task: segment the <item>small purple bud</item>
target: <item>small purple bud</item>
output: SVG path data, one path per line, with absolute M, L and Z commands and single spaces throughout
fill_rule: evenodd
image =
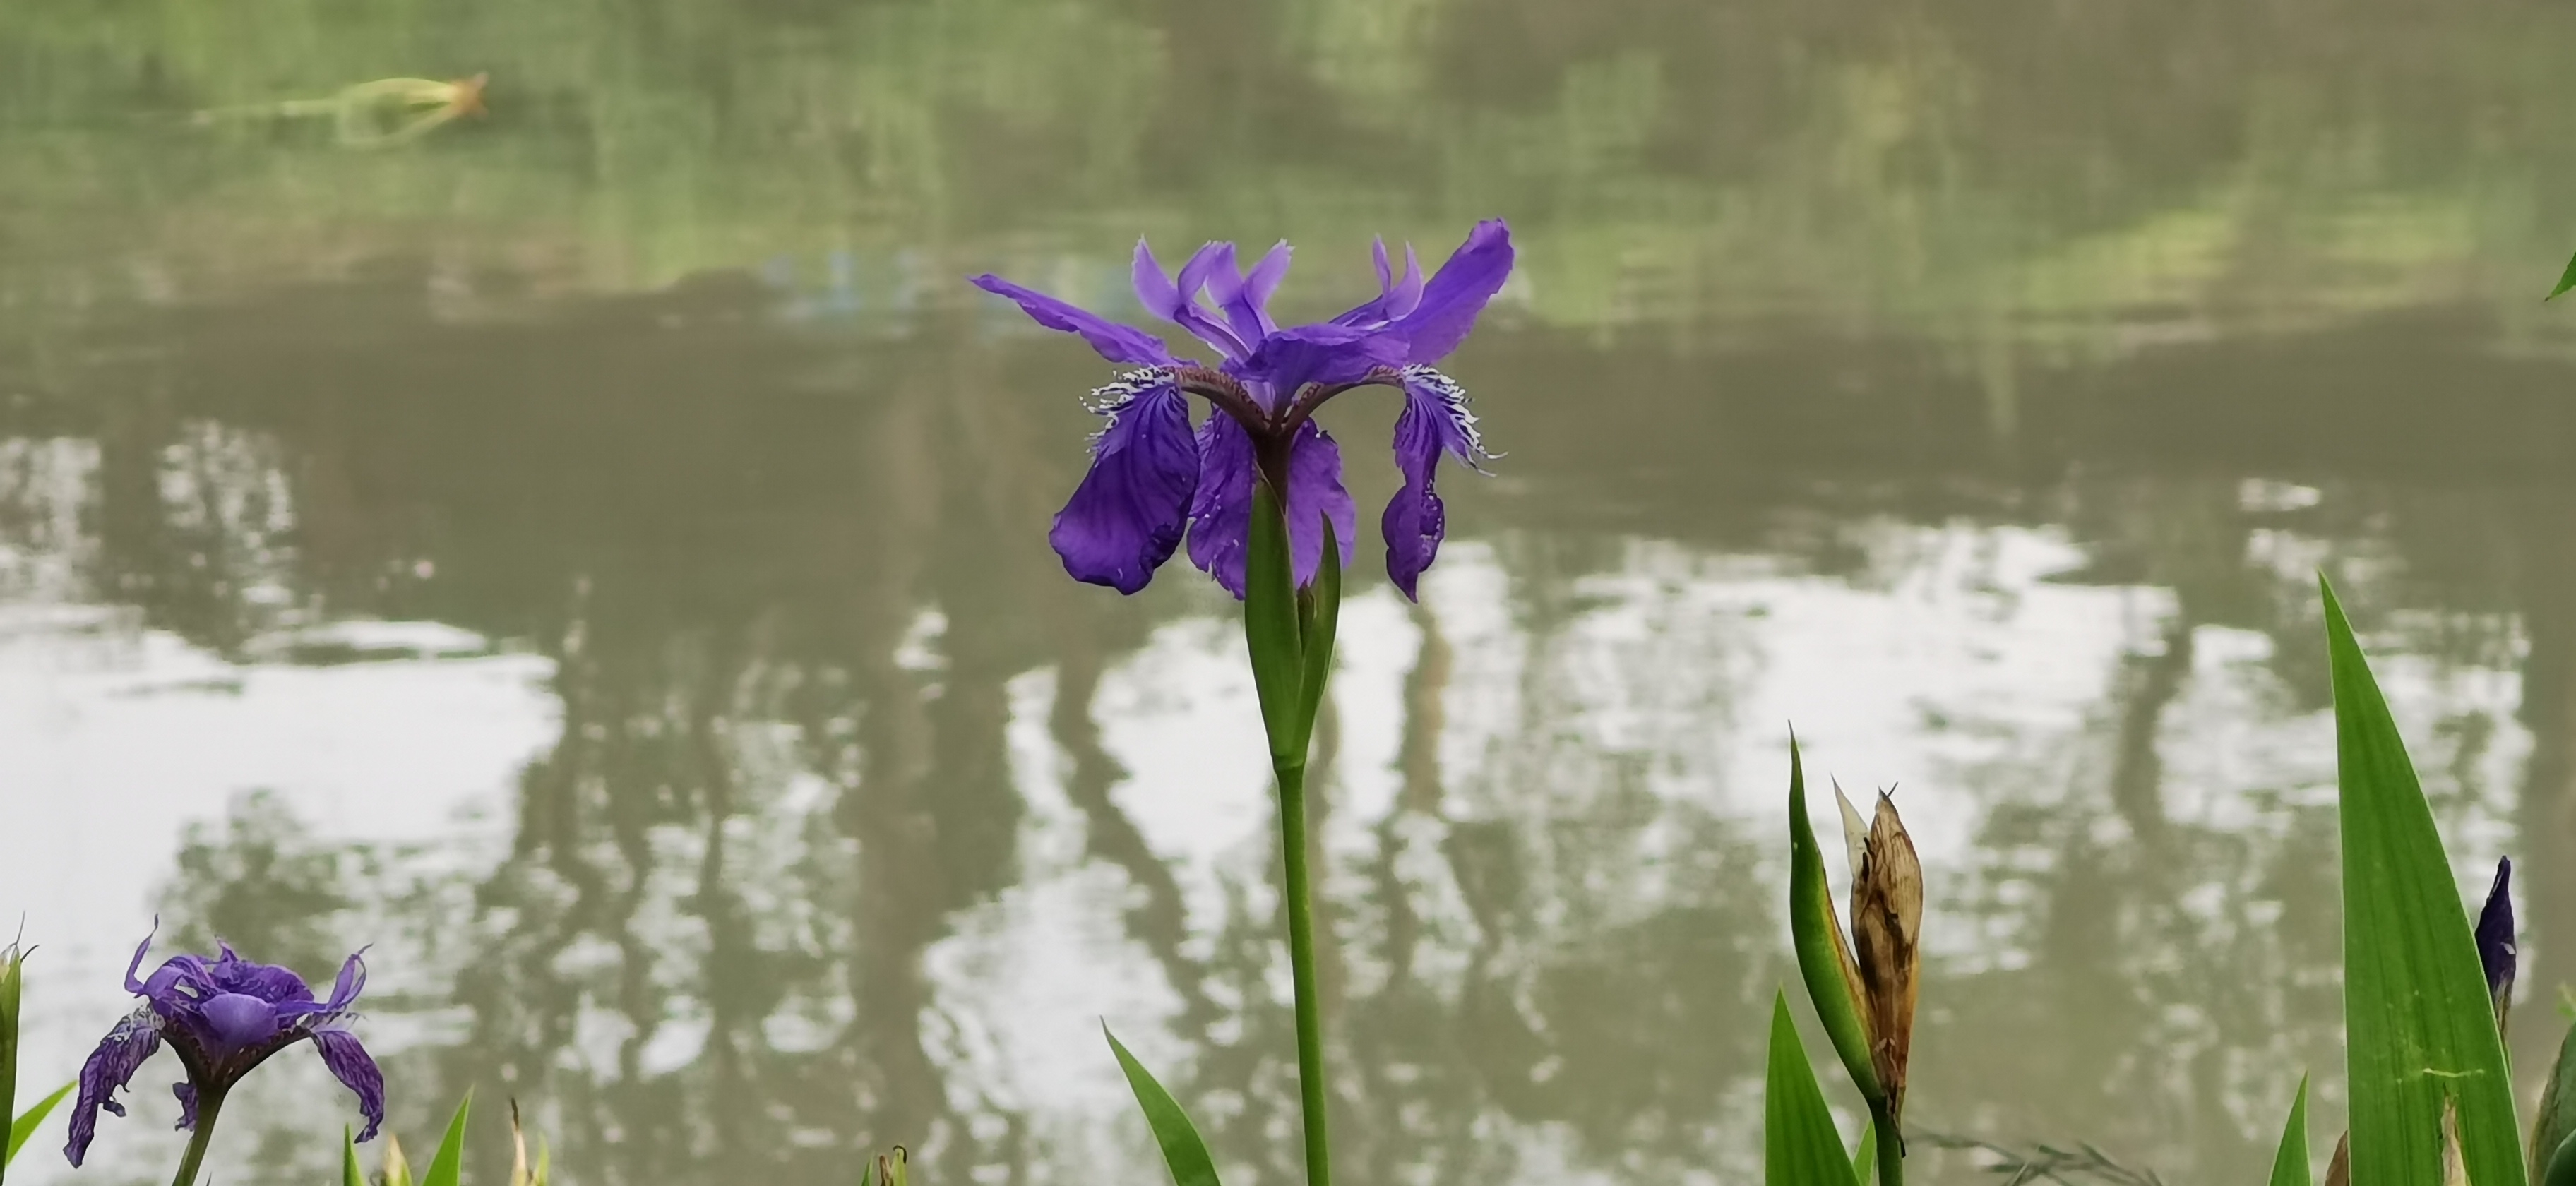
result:
M 2514 984 L 2517 962 L 2515 923 L 2509 891 L 2511 864 L 2509 858 L 2500 858 L 2493 884 L 2476 927 L 2476 942 L 2488 986 L 2501 1024 Z

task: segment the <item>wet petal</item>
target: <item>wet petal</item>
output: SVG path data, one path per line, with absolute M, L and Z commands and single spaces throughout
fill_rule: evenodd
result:
M 1096 409 L 1110 421 L 1095 439 L 1092 465 L 1056 519 L 1049 537 L 1070 576 L 1132 594 L 1142 589 L 1180 543 L 1199 476 L 1199 457 L 1189 421 L 1188 403 L 1168 370 L 1134 371 L 1095 393 Z
M 69 1121 L 69 1138 L 64 1153 L 72 1166 L 80 1166 L 95 1134 L 100 1109 L 122 1117 L 127 1112 L 113 1097 L 115 1092 L 125 1088 L 140 1065 L 161 1047 L 161 1037 L 152 1013 L 140 1009 L 120 1020 L 88 1058 L 80 1073 L 78 1090 Z
M 1256 462 L 1253 441 L 1240 423 L 1221 411 L 1206 418 L 1198 431 L 1199 475 L 1189 514 L 1189 558 L 1194 565 L 1210 575 L 1239 600 L 1244 592 L 1244 559 Z
M 1009 282 L 989 273 L 973 278 L 974 285 L 1014 301 L 1027 315 L 1046 328 L 1078 334 L 1102 356 L 1114 362 L 1136 365 L 1168 365 L 1175 361 L 1158 338 L 1142 330 L 1115 323 L 1069 303 Z
M 1319 571 L 1323 550 L 1322 521 L 1330 518 L 1339 547 L 1339 559 L 1346 570 L 1351 558 L 1357 525 L 1356 504 L 1342 482 L 1342 461 L 1337 443 L 1311 420 L 1302 425 L 1291 451 L 1286 512 L 1295 581 L 1301 588 L 1311 583 Z
M 1486 456 L 1473 414 L 1467 410 L 1464 390 L 1447 376 L 1427 366 L 1406 367 L 1401 380 L 1407 403 L 1396 421 L 1393 446 L 1396 462 L 1405 482 L 1386 507 L 1381 524 L 1387 547 L 1387 570 L 1392 581 L 1409 598 L 1416 598 L 1419 575 L 1431 565 L 1445 534 L 1445 505 L 1436 491 L 1436 472 L 1443 453 L 1454 455 L 1473 468 Z
M 312 1041 L 332 1074 L 356 1095 L 366 1125 L 355 1140 L 364 1142 L 376 1135 L 384 1119 L 384 1080 L 377 1065 L 354 1034 L 344 1029 L 324 1028 L 313 1032 Z
M 1471 331 L 1483 308 L 1508 279 L 1515 258 L 1506 223 L 1499 219 L 1478 223 L 1466 240 L 1424 285 L 1417 307 L 1393 324 L 1409 341 L 1408 363 L 1433 363 L 1453 352 Z
M 1243 596 L 1247 539 L 1256 465 L 1252 439 L 1230 416 L 1214 415 L 1202 426 L 1199 443 L 1202 462 L 1198 491 L 1192 505 L 1189 547 L 1192 562 L 1238 598 Z M 1312 582 L 1322 558 L 1322 521 L 1329 516 L 1340 541 L 1342 558 L 1347 565 L 1356 528 L 1356 507 L 1341 480 L 1341 460 L 1337 444 L 1310 420 L 1300 427 L 1290 455 L 1286 511 L 1294 575 L 1300 587 Z

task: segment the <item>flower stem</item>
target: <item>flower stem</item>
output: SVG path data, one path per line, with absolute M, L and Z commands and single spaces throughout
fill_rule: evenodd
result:
M 1327 1099 L 1313 940 L 1312 901 L 1309 878 L 1304 765 L 1302 760 L 1294 765 L 1279 763 L 1275 768 L 1280 791 L 1281 831 L 1285 864 L 1284 886 L 1288 924 L 1306 1167 L 1308 1186 L 1330 1186 L 1326 1107 Z
M 197 1102 L 195 1124 L 172 1186 L 194 1186 L 205 1153 L 210 1143 L 225 1096 L 222 1090 L 201 1090 Z
M 1880 1186 L 1902 1186 L 1904 1149 L 1901 1133 L 1895 1120 L 1884 1105 L 1873 1103 L 1870 1109 L 1876 1135 L 1878 1179 Z

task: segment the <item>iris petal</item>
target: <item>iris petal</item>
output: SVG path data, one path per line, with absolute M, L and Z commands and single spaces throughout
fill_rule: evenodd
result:
M 1131 267 L 1131 284 L 1140 303 L 1150 314 L 1167 321 L 1174 320 L 1183 302 L 1183 298 L 1171 279 L 1166 276 L 1145 239 L 1139 238 Z
M 2489 896 L 2482 910 L 2474 933 L 2491 996 L 2502 998 L 2511 994 L 2517 968 L 2517 951 L 2514 917 L 2510 894 L 2511 865 L 2509 858 L 2501 858 Z
M 126 1088 L 139 1066 L 161 1047 L 161 1037 L 152 1013 L 139 1010 L 121 1019 L 86 1060 L 78 1080 L 79 1087 L 69 1121 L 69 1138 L 64 1152 L 72 1167 L 80 1166 L 95 1135 L 99 1110 L 122 1116 L 127 1112 L 113 1097 L 116 1091 Z
M 1129 595 L 1141 590 L 1180 543 L 1199 478 L 1199 457 L 1191 432 L 1187 402 L 1169 370 L 1151 369 L 1131 373 L 1097 392 L 1100 412 L 1110 420 L 1096 439 L 1091 467 L 1055 520 L 1049 537 L 1070 575 L 1081 581 L 1109 586 Z
M 1337 384 L 1355 382 L 1377 367 L 1401 365 L 1407 355 L 1403 338 L 1380 330 L 1326 323 L 1284 330 L 1267 337 L 1249 359 L 1226 370 L 1262 388 L 1270 411 L 1306 383 Z
M 1219 302 L 1219 307 L 1236 333 L 1248 342 L 1259 342 L 1277 330 L 1277 325 L 1267 312 L 1267 302 L 1285 276 L 1290 263 L 1291 249 L 1288 243 L 1281 241 L 1229 288 Z
M 1252 439 L 1230 416 L 1211 416 L 1199 434 L 1202 466 L 1197 496 L 1192 504 L 1189 548 L 1191 561 L 1239 599 L 1244 595 L 1246 550 L 1256 462 Z M 1341 459 L 1337 444 L 1310 420 L 1301 426 L 1291 447 L 1286 506 L 1294 580 L 1302 587 L 1314 579 L 1322 557 L 1322 520 L 1332 520 L 1345 564 L 1350 559 L 1357 509 L 1341 480 Z
M 1436 474 L 1441 455 L 1450 453 L 1472 467 L 1486 456 L 1473 414 L 1466 408 L 1464 390 L 1447 376 L 1427 366 L 1406 367 L 1401 377 L 1407 403 L 1394 428 L 1394 455 L 1405 482 L 1383 512 L 1381 524 L 1387 547 L 1387 566 L 1390 579 L 1409 599 L 1416 598 L 1419 575 L 1431 565 L 1445 534 L 1445 505 L 1436 491 Z
M 1112 322 L 1079 307 L 1013 283 L 988 273 L 972 279 L 972 284 L 1013 301 L 1029 316 L 1045 328 L 1078 334 L 1099 354 L 1114 362 L 1133 365 L 1170 365 L 1175 361 L 1158 338 L 1142 330 Z
M 1472 330 L 1481 311 L 1509 277 L 1515 258 L 1507 224 L 1498 219 L 1479 223 L 1465 241 L 1424 285 L 1417 305 L 1393 324 L 1409 343 L 1408 363 L 1431 364 L 1453 352 Z
M 1204 245 L 1179 269 L 1177 289 L 1181 304 L 1171 319 L 1230 361 L 1248 357 L 1257 338 L 1247 339 L 1225 323 L 1210 315 L 1196 302 L 1204 290 L 1220 307 L 1238 291 L 1242 283 L 1233 266 L 1234 244 L 1215 240 Z
M 330 1072 L 357 1096 L 360 1109 L 366 1121 L 365 1129 L 354 1139 L 364 1142 L 376 1135 L 384 1119 L 385 1085 L 379 1068 L 355 1035 L 343 1029 L 323 1028 L 313 1032 L 312 1041 Z

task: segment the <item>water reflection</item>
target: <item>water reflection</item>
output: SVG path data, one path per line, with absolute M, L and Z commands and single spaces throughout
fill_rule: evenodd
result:
M 258 0 L 223 21 L 0 12 L 0 153 L 0 284 L 0 700 L 36 822 L 0 838 L 0 889 L 79 981 L 38 987 L 38 1053 L 67 1063 L 114 1012 L 119 949 L 156 906 L 185 942 L 221 933 L 307 968 L 376 941 L 397 1129 L 426 1133 L 462 1089 L 523 1100 L 575 1182 L 846 1181 L 852 1151 L 902 1141 L 942 1180 L 1051 1181 L 1160 1173 L 1093 1028 L 1108 1020 L 1192 1103 L 1236 1182 L 1293 1181 L 1298 1155 L 1268 801 L 1225 599 L 1179 571 L 1131 601 L 1063 581 L 1042 529 L 1076 476 L 1092 364 L 955 283 L 985 266 L 1115 305 L 1127 236 L 1282 231 L 1308 247 L 1291 294 L 1330 304 L 1371 232 L 1440 241 L 1477 214 L 1513 216 L 1528 274 L 1458 366 L 1509 456 L 1494 481 L 1453 481 L 1454 542 L 1415 607 L 1364 583 L 1316 773 L 1343 1174 L 1359 1181 L 1750 1181 L 1763 1006 L 1784 975 L 1777 802 L 1790 720 L 1820 771 L 1900 787 L 1937 888 L 1913 1115 L 1932 1135 L 2097 1146 L 2176 1181 L 2256 1172 L 2299 1067 L 2319 1073 L 2321 1128 L 2340 1122 L 2331 749 L 2312 573 L 2328 569 L 2373 639 L 2462 868 L 2524 855 L 2530 992 L 2576 978 L 2564 915 L 2576 785 L 2576 496 L 2567 319 L 2532 305 L 2563 228 L 2564 73 L 2529 50 L 2564 13 L 2489 0 L 2426 28 L 2393 9 L 2021 13 L 1474 0 L 1161 5 L 615 3 L 548 19 L 477 0 L 349 14 Z M 494 119 L 356 154 L 285 127 L 192 128 L 172 115 L 387 75 L 492 70 Z M 256 1177 L 330 1172 L 285 1079 L 233 1139 Z M 135 1123 L 106 1172 L 149 1178 L 154 1138 Z M 1392 410 L 1335 404 L 1335 431 L 1372 440 Z M 1972 1156 L 1924 1152 L 1927 1181 L 1980 1181 Z M 2535 1020 L 2515 1043 L 2534 1068 L 2555 1037 Z

